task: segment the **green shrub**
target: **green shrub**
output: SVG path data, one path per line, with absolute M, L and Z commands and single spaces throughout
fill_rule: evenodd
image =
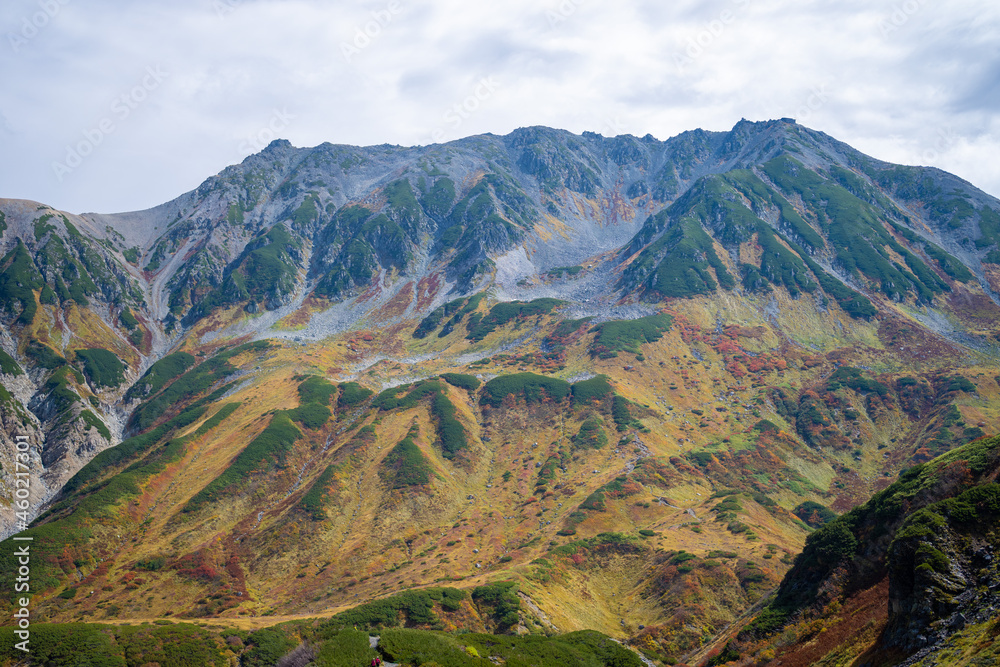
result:
M 180 375 L 193 366 L 195 361 L 194 356 L 185 352 L 175 352 L 164 357 L 151 366 L 128 391 L 125 397 L 130 399 L 145 396 L 151 396 L 162 390 L 164 385 Z
M 244 652 L 240 660 L 240 664 L 245 667 L 270 667 L 276 664 L 282 657 L 293 649 L 299 643 L 279 630 L 271 628 L 265 628 L 250 633 L 244 642 L 250 648 Z
M 371 390 L 366 388 L 355 382 L 347 382 L 340 385 L 340 395 L 338 401 L 338 407 L 349 407 L 354 406 L 366 400 L 375 393 Z
M 23 370 L 13 357 L 6 352 L 0 349 L 0 373 L 15 376 L 24 374 Z
M 267 341 L 256 341 L 223 351 L 208 360 L 176 377 L 178 369 L 189 367 L 194 358 L 179 352 L 160 361 L 170 361 L 155 371 L 156 363 L 144 377 L 147 381 L 141 380 L 136 384 L 149 386 L 150 390 L 148 394 L 151 398 L 135 410 L 130 421 L 131 425 L 141 430 L 149 427 L 167 411 L 182 402 L 195 396 L 236 371 L 229 361 L 232 357 L 245 352 L 262 352 L 271 346 Z M 177 378 L 160 392 L 155 394 L 156 387 L 162 387 L 173 377 Z
M 630 402 L 625 398 L 615 394 L 613 398 L 612 407 L 612 417 L 619 431 L 625 431 L 633 424 L 633 420 L 630 409 Z
M 948 287 L 929 267 L 892 237 L 881 222 L 879 210 L 867 200 L 879 197 L 851 172 L 840 167 L 833 167 L 830 172 L 832 177 L 828 181 L 790 156 L 779 156 L 762 166 L 768 177 L 784 191 L 799 195 L 805 204 L 819 219 L 835 252 L 837 263 L 852 276 L 868 278 L 884 295 L 897 299 L 907 292 L 914 292 L 921 301 L 929 301 L 937 293 L 948 291 Z M 885 249 L 887 247 L 904 258 L 905 268 L 892 261 Z M 892 207 L 886 200 L 883 205 Z
M 582 327 L 589 324 L 594 318 L 592 317 L 587 317 L 581 319 L 563 320 L 555 327 L 548 338 L 553 339 L 561 339 L 569 337 Z
M 808 536 L 806 544 L 802 557 L 806 559 L 813 559 L 816 563 L 826 566 L 832 566 L 854 555 L 857 550 L 859 543 L 852 530 L 852 524 L 849 518 L 845 515 L 823 526 Z
M 333 397 L 337 392 L 337 385 L 332 384 L 324 378 L 317 376 L 309 376 L 298 386 L 297 390 L 302 404 L 313 403 L 325 406 L 329 406 Z
M 795 515 L 808 525 L 815 528 L 822 526 L 834 520 L 837 516 L 837 514 L 825 506 L 813 501 L 805 501 L 797 506 L 793 511 Z
M 669 331 L 673 322 L 672 316 L 665 314 L 656 314 L 629 321 L 609 321 L 596 326 L 591 330 L 597 334 L 590 348 L 590 353 L 594 356 L 621 351 L 626 351 L 636 354 L 640 352 L 640 345 L 654 342 L 660 339 L 665 331 Z
M 860 369 L 846 366 L 841 366 L 828 378 L 827 387 L 830 391 L 836 391 L 841 385 L 845 385 L 856 391 L 864 393 L 875 393 L 881 396 L 887 395 L 889 390 L 887 386 L 879 382 L 863 377 Z
M 30 659 L 32 664 L 43 665 L 87 665 L 91 667 L 128 667 L 121 650 L 116 644 L 113 626 L 93 624 L 46 624 L 32 623 L 30 631 Z M 15 638 L 13 627 L 2 627 L 0 631 L 0 656 L 9 660 L 19 662 L 24 659 L 24 654 L 13 646 L 20 640 Z
M 46 382 L 44 387 L 55 406 L 57 412 L 64 420 L 68 420 L 69 416 L 65 414 L 75 404 L 80 402 L 80 397 L 70 388 L 70 378 L 74 372 L 70 367 L 64 366 L 53 373 Z M 83 378 L 73 378 L 79 381 Z
M 12 314 L 18 313 L 17 323 L 25 325 L 30 325 L 38 308 L 33 290 L 41 288 L 44 282 L 30 255 L 22 241 L 18 239 L 15 247 L 0 260 L 0 308 L 5 309 Z
M 481 400 L 481 404 L 499 408 L 507 396 L 523 397 L 528 404 L 542 402 L 546 397 L 556 402 L 562 402 L 570 393 L 570 385 L 564 380 L 537 375 L 529 372 L 500 376 L 491 380 L 484 385 Z
M 453 386 L 471 391 L 477 390 L 481 384 L 481 381 L 473 375 L 454 373 L 443 373 L 440 377 Z
M 316 667 L 364 667 L 371 664 L 371 660 L 378 655 L 374 649 L 370 648 L 368 633 L 359 630 L 344 628 L 334 635 L 323 644 L 319 652 L 316 663 Z
M 163 569 L 167 563 L 167 558 L 164 556 L 154 556 L 149 559 L 138 561 L 135 568 L 148 571 L 158 571 Z
M 119 314 L 119 320 L 122 325 L 123 326 L 130 331 L 136 329 L 139 323 L 130 309 L 126 305 Z
M 456 420 L 456 409 L 454 405 L 445 393 L 439 391 L 434 397 L 432 404 L 432 414 L 436 420 L 438 439 L 437 443 L 441 448 L 443 456 L 448 459 L 453 459 L 457 453 L 467 447 L 467 440 L 465 430 L 460 421 Z
M 419 486 L 429 484 L 433 470 L 427 458 L 416 444 L 413 439 L 418 434 L 415 425 L 409 432 L 389 453 L 383 461 L 380 473 L 389 484 L 392 489 L 401 489 L 413 486 Z
M 379 647 L 392 662 L 408 665 L 422 665 L 444 667 L 488 667 L 491 663 L 481 659 L 472 657 L 457 644 L 456 640 L 447 635 L 417 630 L 399 630 L 395 629 L 382 632 Z
M 111 435 L 107 427 L 94 413 L 89 410 L 82 410 L 79 417 L 87 424 L 89 428 L 96 428 L 100 435 L 106 440 L 111 441 Z
M 465 593 L 456 589 L 444 588 L 429 588 L 427 589 L 409 590 L 389 597 L 371 601 L 335 615 L 319 625 L 318 632 L 319 637 L 326 638 L 334 636 L 341 628 L 356 627 L 360 629 L 394 628 L 402 625 L 433 624 L 439 620 L 434 611 L 435 601 L 447 601 L 450 606 L 465 598 Z
M 44 368 L 52 370 L 58 368 L 66 363 L 65 359 L 51 348 L 32 340 L 27 347 L 25 352 L 26 356 L 34 360 L 36 364 Z
M 319 521 L 323 520 L 327 517 L 325 509 L 328 488 L 336 473 L 336 468 L 332 465 L 326 467 L 295 507 L 309 514 L 313 521 Z
M 489 616 L 493 618 L 499 628 L 505 629 L 517 624 L 519 620 L 520 600 L 517 595 L 518 583 L 510 581 L 504 581 L 477 587 L 472 592 L 472 600 L 483 610 L 487 610 Z
M 279 223 L 249 242 L 239 257 L 227 267 L 222 280 L 222 284 L 203 295 L 201 299 L 193 303 L 188 318 L 193 319 L 206 315 L 217 308 L 248 301 L 255 302 L 263 301 L 275 294 L 286 294 L 293 290 L 298 270 L 297 258 L 302 244 L 292 236 L 284 225 Z
M 944 379 L 947 383 L 946 392 L 956 392 L 960 391 L 970 393 L 975 393 L 977 389 L 976 385 L 963 376 L 952 376 Z
M 84 361 L 84 372 L 91 383 L 96 387 L 117 387 L 123 382 L 125 367 L 114 353 L 102 348 L 92 348 L 90 349 L 79 349 L 75 351 L 76 357 Z
M 552 298 L 541 298 L 528 302 L 517 301 L 497 304 L 492 307 L 488 315 L 474 325 L 470 324 L 467 339 L 476 342 L 482 340 L 496 329 L 505 325 L 515 320 L 532 316 L 550 313 L 554 308 L 566 302 Z
M 298 422 L 307 428 L 314 430 L 321 428 L 329 419 L 332 415 L 330 408 L 316 403 L 308 403 L 294 409 L 287 410 L 286 413 L 292 421 Z
M 574 406 L 585 405 L 590 405 L 593 401 L 603 399 L 613 393 L 613 389 L 606 375 L 598 375 L 593 378 L 575 383 L 571 386 L 572 396 L 572 402 Z
M 753 430 L 763 433 L 777 433 L 780 431 L 779 427 L 772 422 L 766 419 L 762 419 L 754 425 Z
M 439 178 L 429 190 L 421 199 L 421 203 L 425 211 L 434 219 L 442 219 L 448 214 L 455 199 L 456 193 L 455 185 L 453 181 L 445 177 L 446 178 Z
M 927 544 L 920 544 L 917 548 L 915 556 L 918 562 L 917 569 L 924 567 L 941 574 L 947 574 L 950 570 L 949 559 L 944 553 L 932 546 Z
M 647 291 L 665 297 L 687 297 L 714 292 L 720 283 L 725 288 L 733 287 L 735 282 L 716 253 L 713 241 L 702 227 L 697 217 L 682 212 L 685 207 L 699 197 L 701 188 L 697 186 L 672 205 L 647 221 L 644 230 L 662 229 L 669 222 L 673 222 L 665 233 L 645 248 L 636 261 L 629 265 L 625 272 L 625 279 L 643 280 Z
M 586 449 L 599 449 L 608 443 L 608 439 L 603 427 L 603 422 L 598 415 L 592 415 L 583 422 L 578 433 L 573 438 L 573 442 L 576 447 Z

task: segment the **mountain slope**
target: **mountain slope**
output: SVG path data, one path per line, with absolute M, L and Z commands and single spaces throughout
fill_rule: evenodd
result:
M 501 580 L 517 581 L 522 599 L 514 629 L 535 633 L 593 629 L 630 643 L 661 663 L 682 659 L 751 608 L 779 583 L 812 531 L 884 490 L 904 470 L 995 431 L 1000 409 L 997 200 L 944 172 L 882 164 L 822 134 L 784 120 L 738 124 L 731 132 L 688 132 L 665 141 L 530 128 L 427 147 L 294 147 L 281 140 L 168 204 L 141 213 L 73 216 L 23 201 L 2 201 L 0 412 L 7 439 L 23 431 L 31 442 L 32 495 L 27 515 L 38 552 L 36 613 L 52 621 L 100 618 L 321 616 L 398 591 L 449 582 L 465 592 Z M 3 458 L 4 485 L 12 490 L 12 460 Z
M 995 611 L 1000 601 L 1000 579 L 993 556 L 998 544 L 1000 520 L 1000 440 L 989 437 L 961 447 L 935 460 L 907 469 L 897 482 L 862 505 L 813 533 L 779 588 L 775 600 L 708 664 L 743 663 L 753 654 L 781 665 L 866 663 L 875 665 L 918 664 L 986 664 L 997 658 L 993 642 L 999 628 Z M 775 634 L 784 631 L 780 641 Z

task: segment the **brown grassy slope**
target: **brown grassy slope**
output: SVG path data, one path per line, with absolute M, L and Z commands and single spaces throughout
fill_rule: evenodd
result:
M 50 598 L 46 611 L 55 619 L 182 614 L 235 618 L 266 614 L 313 616 L 402 589 L 446 580 L 466 588 L 497 578 L 514 577 L 560 631 L 592 627 L 623 638 L 634 637 L 659 655 L 678 657 L 737 616 L 781 577 L 807 532 L 788 512 L 805 499 L 849 508 L 891 480 L 940 431 L 944 412 L 954 404 L 966 426 L 995 423 L 997 387 L 992 366 L 956 367 L 944 356 L 937 370 L 925 359 L 921 381 L 932 387 L 935 374 L 960 371 L 974 383 L 976 392 L 933 393 L 913 406 L 894 387 L 912 359 L 888 347 L 875 323 L 854 322 L 779 295 L 777 319 L 764 315 L 766 299 L 755 307 L 727 296 L 676 303 L 674 326 L 660 341 L 642 346 L 642 359 L 624 351 L 616 359 L 596 360 L 586 352 L 594 335 L 585 333 L 568 346 L 560 371 L 542 354 L 541 343 L 556 317 L 510 325 L 470 347 L 491 359 L 487 364 L 453 364 L 454 356 L 471 350 L 462 326 L 447 337 L 412 341 L 401 331 L 358 332 L 319 344 L 284 346 L 233 399 L 245 405 L 202 442 L 192 443 L 182 461 L 150 480 L 140 498 L 108 524 L 124 534 L 103 574 L 88 573 L 88 595 L 68 602 Z M 240 493 L 189 516 L 178 508 L 219 473 L 267 422 L 267 412 L 297 406 L 295 372 L 316 373 L 337 381 L 354 370 L 368 387 L 450 371 L 495 375 L 523 369 L 569 377 L 580 372 L 605 373 L 641 424 L 618 433 L 606 406 L 595 408 L 603 417 L 609 443 L 599 451 L 574 449 L 571 441 L 587 412 L 548 402 L 483 411 L 476 396 L 452 387 L 447 390 L 471 443 L 465 455 L 449 462 L 433 445 L 435 428 L 428 404 L 392 413 L 351 410 L 296 443 L 284 467 L 254 478 Z M 384 455 L 415 423 L 419 429 L 418 446 L 431 463 L 435 476 L 425 489 L 390 491 L 377 471 Z M 613 531 L 637 538 L 637 550 L 624 553 L 588 550 L 580 563 L 551 549 Z M 871 366 L 865 375 L 891 388 L 885 399 L 847 388 L 826 391 L 826 379 L 838 365 Z M 799 417 L 778 405 L 774 388 L 786 392 L 795 411 L 811 390 L 830 421 L 830 433 L 799 428 Z M 335 468 L 324 519 L 316 522 L 295 507 L 327 465 Z M 601 510 L 585 510 L 581 521 L 570 518 L 595 491 L 623 476 L 628 489 L 609 496 Z M 415 363 L 389 360 L 368 367 L 365 356 L 380 350 L 404 352 L 437 350 L 440 356 Z M 715 491 L 739 491 L 742 508 L 733 519 L 717 520 Z M 565 469 L 535 494 L 540 465 L 563 449 Z M 528 336 L 514 357 L 491 354 L 499 345 Z M 161 555 L 169 565 L 158 571 L 137 570 L 135 563 Z M 698 562 L 688 573 L 669 561 L 684 550 Z M 353 440 L 363 424 L 376 428 L 373 441 Z M 752 429 L 764 417 L 780 428 L 771 434 Z M 633 467 L 643 456 L 657 463 L 652 472 Z M 766 507 L 752 497 L 764 493 L 775 505 Z M 710 556 L 717 551 L 736 553 L 735 559 Z M 653 530 L 653 538 L 638 538 L 638 530 Z

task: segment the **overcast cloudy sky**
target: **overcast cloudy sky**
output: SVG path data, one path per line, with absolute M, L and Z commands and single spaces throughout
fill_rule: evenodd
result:
M 370 2 L 323 2 L 319 0 L 175 0 L 155 3 L 124 0 L 4 0 L 0 9 L 0 197 L 32 198 L 71 212 L 136 210 L 166 202 L 280 136 L 296 144 L 429 144 L 484 132 L 503 134 L 523 125 L 546 125 L 578 132 L 650 134 L 663 139 L 693 128 L 728 130 L 741 118 L 756 120 L 788 116 L 887 161 L 938 166 L 1000 196 L 1000 10 L 992 0 L 716 0 L 712 1 L 658 0 L 374 0 Z

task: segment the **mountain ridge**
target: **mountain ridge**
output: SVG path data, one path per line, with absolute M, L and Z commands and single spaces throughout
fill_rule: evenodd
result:
M 53 621 L 123 614 L 229 619 L 266 614 L 307 616 L 449 581 L 465 592 L 510 579 L 534 602 L 517 613 L 523 632 L 594 629 L 629 643 L 664 664 L 690 654 L 778 585 L 812 530 L 884 489 L 903 470 L 994 431 L 1000 411 L 1000 244 L 1000 201 L 943 172 L 878 162 L 821 133 L 784 120 L 740 123 L 729 132 L 690 131 L 664 141 L 530 128 L 427 147 L 294 147 L 280 140 L 168 203 L 143 212 L 73 216 L 30 201 L 0 200 L 1 438 L 21 429 L 31 437 L 35 480 L 29 513 L 39 548 L 39 613 Z M 593 609 L 573 603 L 583 590 Z

